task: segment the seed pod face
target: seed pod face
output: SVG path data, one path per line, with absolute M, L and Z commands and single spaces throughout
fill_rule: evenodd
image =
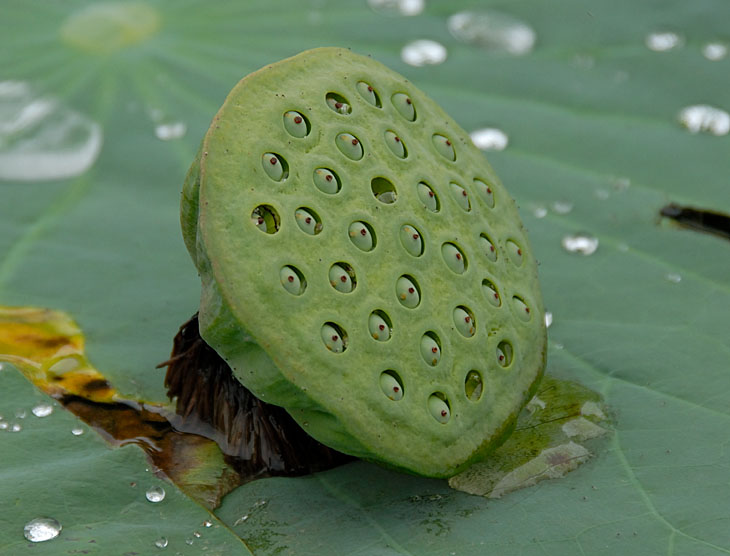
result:
M 521 408 L 533 394 L 545 363 L 546 337 L 536 262 L 512 199 L 468 135 L 430 99 L 401 76 L 373 60 L 340 48 L 310 50 L 249 75 L 234 88 L 213 122 L 185 182 L 181 217 L 184 239 L 203 281 L 200 312 L 201 335 L 230 365 L 238 379 L 264 401 L 282 405 L 313 437 L 340 451 L 426 476 L 449 477 L 488 453 L 504 440 Z M 299 114 L 309 127 L 297 137 L 282 122 L 282 114 Z M 387 142 L 391 129 L 408 149 L 406 156 Z M 405 228 L 417 230 L 419 245 L 404 240 Z M 332 109 L 332 98 L 347 100 L 347 111 Z M 382 323 L 385 336 L 372 336 Z M 374 104 L 369 92 L 368 86 L 378 93 Z M 263 234 L 258 223 L 262 217 L 267 228 Z M 316 227 L 306 227 L 308 214 Z

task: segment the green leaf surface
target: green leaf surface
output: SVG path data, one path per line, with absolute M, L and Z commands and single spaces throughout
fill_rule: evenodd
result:
M 730 111 L 730 57 L 712 62 L 701 53 L 707 42 L 729 41 L 730 4 L 716 0 L 653 2 L 517 2 L 431 1 L 419 16 L 394 16 L 371 10 L 365 0 L 209 2 L 149 0 L 128 23 L 86 28 L 86 42 L 67 38 L 93 1 L 46 3 L 5 0 L 0 21 L 0 82 L 25 82 L 36 98 L 47 98 L 99 125 L 104 141 L 91 168 L 69 179 L 0 181 L 0 304 L 46 306 L 71 313 L 86 334 L 88 357 L 126 397 L 163 401 L 162 372 L 153 367 L 167 357 L 175 331 L 197 309 L 200 286 L 179 234 L 179 187 L 209 122 L 230 89 L 246 73 L 307 48 L 337 44 L 370 55 L 403 74 L 443 106 L 467 131 L 495 126 L 509 135 L 509 146 L 488 158 L 518 203 L 537 256 L 546 306 L 553 314 L 548 373 L 580 382 L 602 394 L 616 424 L 606 448 L 566 477 L 490 500 L 451 490 L 445 482 L 420 479 L 359 462 L 312 477 L 255 481 L 232 492 L 217 513 L 225 525 L 202 532 L 212 554 L 248 554 L 241 536 L 255 554 L 645 554 L 706 555 L 730 553 L 730 501 L 728 430 L 730 423 L 730 246 L 726 240 L 674 227 L 659 219 L 659 210 L 670 201 L 730 213 L 730 136 L 687 132 L 676 119 L 687 105 L 706 104 Z M 72 437 L 73 418 L 58 408 L 48 418 L 25 417 L 21 432 L 1 431 L 0 554 L 63 553 L 83 548 L 98 553 L 154 553 L 157 536 L 169 537 L 168 553 L 200 554 L 184 542 L 209 514 L 170 485 L 159 507 L 144 500 L 144 486 L 155 481 L 136 446 L 110 450 L 90 432 Z M 447 17 L 462 9 L 496 9 L 531 24 L 538 36 L 534 50 L 522 57 L 459 42 L 447 31 Z M 2 414 L 8 419 L 17 409 L 29 411 L 41 396 L 10 367 L 0 373 Z M 415 39 L 433 39 L 445 46 L 449 55 L 443 64 L 413 68 L 400 60 L 401 47 Z M 23 524 L 40 515 L 53 515 L 65 528 L 58 539 L 29 547 L 22 535 Z M 560 240 L 579 231 L 598 237 L 599 247 L 590 257 L 565 251 Z M 646 35 L 669 30 L 683 37 L 680 45 L 662 53 L 645 46 Z M 155 134 L 181 134 L 177 122 L 187 126 L 183 136 L 163 142 Z M 554 202 L 570 203 L 570 212 L 555 210 Z

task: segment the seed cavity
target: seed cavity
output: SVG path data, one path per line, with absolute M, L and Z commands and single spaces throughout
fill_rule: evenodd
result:
M 441 343 L 436 333 L 432 331 L 428 331 L 421 337 L 420 348 L 421 356 L 428 365 L 435 366 L 439 363 L 441 356 Z
M 462 210 L 469 212 L 471 209 L 471 204 L 466 190 L 457 183 L 451 181 L 450 187 L 453 197 Z
M 280 281 L 285 290 L 291 294 L 297 296 L 301 295 L 306 290 L 306 281 L 303 275 L 295 266 L 288 265 L 281 268 L 280 273 Z
M 396 283 L 396 294 L 400 303 L 407 308 L 414 308 L 418 306 L 420 302 L 421 296 L 417 282 L 412 276 L 404 275 L 399 277 Z
M 358 92 L 362 97 L 365 100 L 370 104 L 376 107 L 380 108 L 382 105 L 378 94 L 372 86 L 368 82 L 360 81 L 356 84 L 356 88 Z
M 441 250 L 444 261 L 449 269 L 458 274 L 462 274 L 466 271 L 467 265 L 467 260 L 462 250 L 453 243 L 447 243 L 449 242 L 443 244 Z
M 317 214 L 312 209 L 301 207 L 295 211 L 295 219 L 300 229 L 304 232 L 310 235 L 318 235 L 322 230 L 322 225 L 321 220 Z
M 436 392 L 430 396 L 428 400 L 428 410 L 435 420 L 442 424 L 446 424 L 450 418 L 450 409 L 448 401 L 444 394 L 440 392 Z
M 456 328 L 463 336 L 468 338 L 474 336 L 476 329 L 476 325 L 473 313 L 467 306 L 457 306 L 453 312 L 453 318 Z
M 497 253 L 496 248 L 494 244 L 487 234 L 481 233 L 479 242 L 481 247 L 482 254 L 483 252 L 489 261 L 494 262 L 497 260 Z
M 335 112 L 339 114 L 346 115 L 350 114 L 352 110 L 350 103 L 341 95 L 333 92 L 328 92 L 325 97 L 327 106 Z
M 482 282 L 482 288 L 483 292 L 487 299 L 493 306 L 497 307 L 501 306 L 501 299 L 496 286 L 492 281 L 488 279 L 484 279 Z
M 466 375 L 465 382 L 465 392 L 466 396 L 470 401 L 475 402 L 481 398 L 483 391 L 483 382 L 481 374 L 477 370 L 472 370 Z
M 400 137 L 393 131 L 389 130 L 385 132 L 384 137 L 386 144 L 392 153 L 397 157 L 403 159 L 407 157 L 407 151 L 405 145 Z
M 430 186 L 424 182 L 420 182 L 417 187 L 417 192 L 419 199 L 423 204 L 427 210 L 435 213 L 440 211 L 440 205 L 438 197 Z
M 388 370 L 380 374 L 380 386 L 384 394 L 390 399 L 394 401 L 397 401 L 403 398 L 404 390 L 401 378 L 396 371 Z
M 346 263 L 340 262 L 332 265 L 329 271 L 329 280 L 332 287 L 338 291 L 344 293 L 351 293 L 355 288 L 357 283 L 355 273 L 351 266 Z
M 391 102 L 399 114 L 405 119 L 410 122 L 415 121 L 416 115 L 415 107 L 410 97 L 404 93 L 395 93 L 391 98 Z
M 493 188 L 484 181 L 475 177 L 473 181 L 476 189 L 489 208 L 494 208 L 495 202 Z
M 300 113 L 296 111 L 288 111 L 284 113 L 283 118 L 284 126 L 287 132 L 294 137 L 301 138 L 306 137 L 309 133 L 311 128 L 308 119 Z
M 500 366 L 505 368 L 510 366 L 512 362 L 513 358 L 513 349 L 511 343 L 503 339 L 498 345 L 496 351 L 496 356 L 497 362 Z
M 407 252 L 414 257 L 419 257 L 423 252 L 423 241 L 420 232 L 413 226 L 407 224 L 402 226 L 399 234 L 401 243 Z
M 397 192 L 392 182 L 384 177 L 377 177 L 372 179 L 371 184 L 371 190 L 376 199 L 385 204 L 393 204 L 397 199 Z
M 363 148 L 361 142 L 353 135 L 349 133 L 341 133 L 337 135 L 335 142 L 340 152 L 348 158 L 355 161 L 360 160 L 363 156 Z
M 285 180 L 288 176 L 288 164 L 282 156 L 274 153 L 267 152 L 262 155 L 262 166 L 268 176 L 273 180 L 277 182 Z
M 373 250 L 376 244 L 376 236 L 371 226 L 363 221 L 355 221 L 348 227 L 348 236 L 354 245 L 361 250 L 367 252 Z
M 251 222 L 261 231 L 268 234 L 275 234 L 279 229 L 280 225 L 280 221 L 278 213 L 271 205 L 259 205 L 251 212 Z
M 512 296 L 512 304 L 513 310 L 517 316 L 520 321 L 526 322 L 530 321 L 531 317 L 531 311 L 529 307 L 521 297 L 517 296 Z
M 347 348 L 347 336 L 344 330 L 338 325 L 332 322 L 326 322 L 321 329 L 321 338 L 326 348 L 330 351 L 336 353 L 343 353 Z
M 383 310 L 376 310 L 371 313 L 368 320 L 368 326 L 371 337 L 380 342 L 384 342 L 390 339 L 392 332 L 392 324 L 388 315 Z
M 341 185 L 340 179 L 335 172 L 327 168 L 318 168 L 314 170 L 313 179 L 315 186 L 321 191 L 328 194 L 335 194 L 340 191 Z
M 432 137 L 432 141 L 435 149 L 441 156 L 450 161 L 456 161 L 456 154 L 452 143 L 449 138 L 443 135 L 439 134 L 434 134 Z
M 506 243 L 507 253 L 509 258 L 515 266 L 521 266 L 523 262 L 523 253 L 521 248 L 515 241 L 510 239 Z

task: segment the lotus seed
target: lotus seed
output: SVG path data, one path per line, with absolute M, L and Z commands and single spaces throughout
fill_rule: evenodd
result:
M 391 328 L 388 322 L 379 313 L 374 312 L 370 314 L 368 324 L 370 334 L 375 340 L 383 342 L 387 341 L 390 337 L 391 333 Z
M 477 190 L 480 194 L 486 203 L 489 208 L 493 208 L 495 203 L 493 189 L 487 184 L 479 179 L 475 178 L 473 181 Z
M 360 160 L 363 156 L 363 149 L 359 140 L 353 135 L 349 133 L 342 133 L 336 136 L 336 144 L 341 153 L 352 160 Z
M 493 306 L 498 307 L 501 305 L 501 300 L 499 294 L 495 285 L 488 279 L 484 279 L 482 282 L 482 287 L 487 299 Z
M 458 247 L 451 243 L 446 243 L 442 245 L 442 256 L 449 269 L 458 274 L 463 274 L 466 269 L 466 259 Z
M 284 127 L 289 134 L 297 138 L 302 138 L 309 134 L 309 127 L 307 122 L 301 113 L 294 111 L 289 111 L 284 114 Z
M 268 234 L 273 234 L 277 232 L 279 228 L 279 222 L 278 215 L 273 207 L 266 205 L 260 205 L 253 210 L 251 214 L 251 221 L 259 230 Z
M 403 387 L 397 378 L 388 372 L 383 372 L 380 377 L 380 385 L 385 395 L 393 401 L 397 401 L 403 398 Z
M 290 266 L 284 266 L 280 272 L 280 279 L 285 290 L 294 295 L 301 295 L 304 291 L 306 287 L 306 283 L 300 275 L 297 270 Z
M 432 212 L 438 212 L 439 208 L 438 198 L 436 196 L 434 192 L 426 183 L 420 182 L 417 187 L 417 193 L 420 200 L 427 209 Z
M 327 323 L 322 326 L 321 335 L 323 341 L 327 349 L 335 353 L 341 353 L 346 349 L 346 345 L 344 341 L 343 336 L 331 323 Z
M 507 367 L 511 364 L 513 356 L 513 351 L 512 347 L 510 343 L 506 341 L 501 341 L 496 350 L 497 361 L 499 365 L 503 367 Z
M 339 95 L 333 93 L 329 93 L 326 97 L 326 101 L 328 106 L 334 111 L 339 114 L 347 115 L 351 113 L 352 109 L 350 105 L 344 98 Z
M 351 275 L 347 268 L 342 264 L 334 264 L 329 271 L 329 281 L 333 288 L 343 293 L 349 293 L 353 291 L 355 284 Z
M 448 422 L 450 418 L 450 409 L 446 401 L 438 394 L 432 394 L 428 400 L 428 408 L 431 414 L 439 423 L 444 424 Z
M 507 252 L 510 259 L 516 266 L 520 266 L 523 261 L 523 255 L 520 246 L 516 244 L 513 240 L 509 240 L 506 242 Z
M 360 221 L 351 223 L 348 229 L 348 235 L 353 244 L 361 250 L 364 251 L 371 251 L 374 247 L 375 242 L 373 233 L 365 223 Z
M 414 308 L 420 304 L 420 295 L 417 287 L 414 281 L 409 276 L 402 276 L 397 280 L 396 287 L 396 292 L 398 299 L 401 303 L 403 305 L 408 308 Z
M 468 194 L 465 189 L 455 182 L 450 183 L 452 194 L 457 203 L 464 211 L 468 212 L 471 210 L 471 206 Z
M 446 159 L 450 161 L 455 161 L 456 155 L 454 148 L 450 140 L 446 137 L 437 133 L 432 136 L 432 141 L 435 148 L 438 153 Z
M 273 153 L 265 153 L 262 157 L 262 166 L 268 176 L 275 181 L 283 181 L 287 176 L 287 171 L 283 159 L 279 156 Z
M 380 107 L 381 106 L 379 98 L 373 87 L 364 81 L 361 81 L 357 83 L 356 87 L 360 95 L 370 104 L 376 107 Z
M 458 306 L 453 313 L 453 320 L 458 331 L 465 337 L 473 337 L 476 331 L 474 318 L 470 311 L 462 306 Z
M 387 130 L 384 135 L 386 144 L 389 148 L 393 154 L 399 158 L 406 158 L 407 152 L 405 146 L 399 136 L 392 131 Z
M 494 262 L 497 260 L 497 254 L 496 249 L 493 243 L 485 234 L 480 234 L 480 244 L 482 248 L 482 252 L 486 255 L 486 257 L 489 261 Z
M 409 254 L 416 257 L 420 256 L 423 252 L 423 242 L 420 234 L 417 229 L 409 225 L 405 225 L 401 227 L 400 238 L 402 245 Z
M 393 184 L 390 180 L 382 177 L 376 177 L 371 182 L 371 189 L 376 199 L 385 204 L 393 204 L 397 199 L 397 193 Z
M 425 334 L 421 339 L 420 347 L 421 355 L 426 363 L 431 366 L 436 366 L 440 360 L 441 354 L 440 347 L 435 338 L 429 334 Z
M 403 118 L 410 122 L 414 121 L 416 117 L 415 108 L 411 99 L 409 96 L 403 93 L 396 93 L 391 98 L 392 104 Z
M 483 390 L 483 382 L 480 374 L 478 371 L 472 370 L 467 375 L 465 381 L 465 393 L 467 398 L 472 401 L 478 401 L 481 397 Z
M 315 235 L 322 231 L 322 225 L 318 218 L 315 214 L 304 208 L 300 208 L 295 211 L 295 217 L 300 229 L 310 235 Z
M 524 322 L 528 322 L 531 318 L 530 309 L 526 304 L 523 299 L 515 295 L 512 299 L 514 311 L 519 319 Z
M 326 168 L 318 168 L 314 170 L 313 179 L 315 186 L 321 191 L 328 194 L 334 194 L 338 192 L 340 188 L 340 182 L 336 175 L 330 170 Z

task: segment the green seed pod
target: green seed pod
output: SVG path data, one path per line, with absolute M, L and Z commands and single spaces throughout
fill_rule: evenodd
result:
M 338 263 L 331 267 L 329 273 L 329 278 L 331 286 L 342 293 L 349 293 L 353 291 L 355 284 L 350 273 L 348 271 L 343 265 Z
M 426 363 L 431 366 L 435 366 L 439 363 L 441 356 L 441 350 L 439 345 L 432 335 L 427 334 L 422 337 L 420 347 L 421 355 Z
M 453 145 L 449 138 L 440 134 L 434 134 L 432 137 L 433 146 L 435 147 L 436 152 L 446 159 L 450 161 L 455 161 L 456 155 Z
M 262 156 L 262 166 L 266 173 L 272 180 L 281 181 L 287 177 L 287 173 L 282 160 L 278 155 L 271 153 L 264 153 Z
M 507 253 L 509 258 L 515 266 L 521 266 L 523 261 L 523 255 L 521 247 L 517 243 L 512 240 L 508 240 L 506 243 Z
M 336 328 L 330 324 L 324 324 L 321 328 L 321 337 L 324 344 L 327 349 L 335 353 L 341 353 L 345 351 L 346 347 L 342 333 Z
M 296 221 L 300 229 L 304 232 L 310 235 L 317 235 L 322 229 L 322 225 L 317 216 L 312 212 L 304 208 L 300 208 L 295 211 Z
M 433 418 L 441 424 L 446 424 L 450 419 L 450 408 L 446 401 L 441 396 L 434 394 L 428 398 L 428 409 Z
M 412 99 L 406 93 L 397 93 L 391 96 L 392 103 L 400 115 L 408 121 L 411 122 L 415 121 L 416 114 Z
M 292 266 L 284 266 L 280 272 L 280 279 L 283 286 L 288 292 L 294 295 L 301 295 L 304 291 L 306 284 L 302 279 L 297 271 Z
M 449 269 L 458 274 L 463 274 L 466 269 L 466 260 L 462 252 L 452 243 L 446 243 L 442 245 L 442 256 Z
M 370 104 L 376 107 L 380 107 L 380 101 L 377 94 L 372 86 L 367 83 L 363 81 L 357 83 L 356 87 L 361 96 Z
M 396 287 L 396 294 L 398 299 L 402 305 L 411 309 L 417 307 L 420 302 L 420 294 L 414 281 L 410 278 L 406 276 L 402 276 L 397 280 Z
M 450 185 L 452 194 L 454 199 L 462 210 L 469 212 L 471 209 L 471 204 L 466 190 L 457 183 L 451 182 Z
M 284 126 L 287 132 L 294 137 L 299 138 L 305 137 L 309 132 L 307 121 L 301 113 L 294 111 L 288 111 L 284 113 Z
M 501 299 L 496 287 L 493 282 L 485 278 L 482 282 L 482 287 L 485 295 L 490 304 L 498 308 L 501 304 Z
M 479 242 L 480 242 L 480 250 L 486 257 L 489 261 L 494 262 L 497 260 L 497 254 L 495 246 L 486 234 L 481 234 Z
M 401 226 L 400 237 L 401 243 L 407 252 L 412 256 L 417 257 L 421 255 L 423 251 L 423 241 L 419 232 L 413 226 L 407 225 Z
M 475 178 L 473 181 L 477 190 L 489 208 L 494 208 L 495 203 L 493 189 L 486 183 L 479 179 Z
M 331 170 L 324 168 L 318 168 L 314 170 L 313 179 L 315 186 L 321 191 L 328 194 L 336 194 L 339 190 L 340 185 L 336 175 Z
M 524 300 L 517 296 L 513 296 L 512 301 L 513 309 L 518 318 L 524 322 L 528 322 L 531 317 L 531 313 L 530 309 L 524 301 Z
M 473 314 L 464 307 L 460 306 L 453 310 L 453 319 L 457 330 L 465 337 L 473 337 L 476 331 Z
M 348 235 L 354 245 L 363 251 L 370 251 L 374 248 L 375 242 L 373 234 L 369 227 L 364 222 L 358 221 L 350 224 L 348 231 Z
M 405 158 L 407 154 L 405 146 L 400 138 L 396 134 L 395 132 L 389 130 L 385 132 L 384 137 L 386 144 L 390 150 L 396 157 L 401 158 Z
M 335 143 L 342 154 L 353 160 L 360 160 L 363 156 L 363 149 L 361 143 L 354 135 L 347 133 L 341 133 L 336 136 Z
M 433 190 L 425 183 L 422 182 L 418 184 L 417 189 L 418 196 L 422 203 L 429 211 L 434 212 L 438 212 L 439 206 L 438 199 Z
M 369 317 L 368 325 L 370 333 L 373 339 L 382 342 L 384 342 L 390 339 L 391 329 L 388 323 L 380 314 L 373 312 Z
M 404 394 L 402 385 L 396 377 L 390 372 L 383 372 L 380 377 L 380 385 L 383 392 L 388 398 L 394 401 L 398 401 L 402 399 Z

